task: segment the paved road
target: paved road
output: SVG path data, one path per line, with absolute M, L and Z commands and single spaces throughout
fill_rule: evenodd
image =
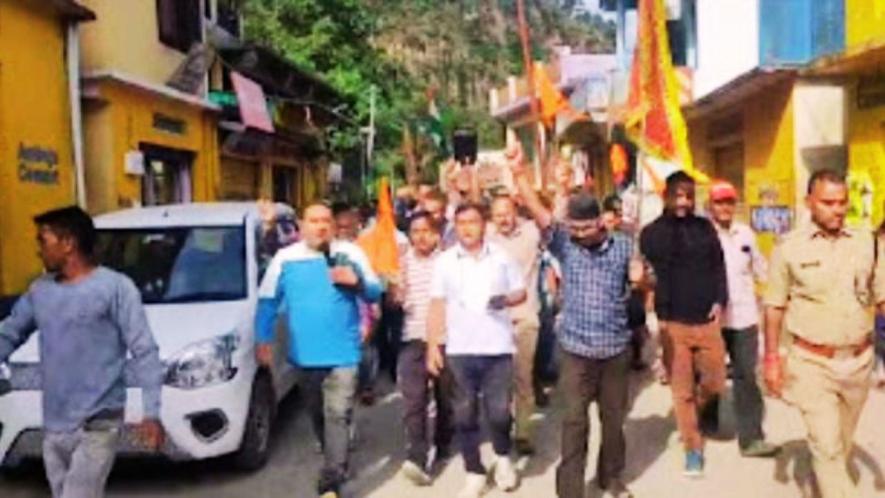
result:
M 771 440 L 785 444 L 785 451 L 777 460 L 752 460 L 739 458 L 735 440 L 713 441 L 708 444 L 708 466 L 706 479 L 690 482 L 680 475 L 681 453 L 676 442 L 668 390 L 651 382 L 648 378 L 637 378 L 633 386 L 636 399 L 626 428 L 629 447 L 627 477 L 638 498 L 666 498 L 715 497 L 720 498 L 801 497 L 800 485 L 808 479 L 807 450 L 801 440 L 803 434 L 801 422 L 796 412 L 778 401 L 767 400 L 766 428 Z M 175 465 L 158 462 L 122 462 L 111 476 L 108 498 L 181 497 L 200 498 L 310 498 L 320 458 L 315 452 L 307 421 L 296 395 L 282 406 L 271 461 L 263 471 L 253 474 L 236 473 L 222 461 Z M 411 486 L 396 474 L 401 462 L 400 398 L 394 393 L 385 397 L 374 407 L 361 410 L 358 415 L 361 443 L 353 458 L 358 477 L 348 486 L 349 498 L 452 498 L 460 487 L 463 477 L 460 459 L 454 459 L 442 472 L 433 487 L 417 489 Z M 885 392 L 873 393 L 861 420 L 855 464 L 858 469 L 864 497 L 885 496 L 885 423 Z M 547 410 L 539 420 L 540 452 L 534 459 L 520 462 L 524 477 L 523 485 L 516 493 L 508 494 L 492 491 L 488 497 L 539 498 L 552 497 L 558 446 L 556 410 Z M 38 466 L 21 475 L 0 477 L 0 498 L 36 498 L 48 495 Z M 728 434 L 733 426 L 732 416 L 724 409 L 722 431 Z M 599 442 L 595 421 L 591 449 Z M 599 497 L 591 481 L 588 496 Z M 589 469 L 595 468 L 595 453 L 587 464 Z

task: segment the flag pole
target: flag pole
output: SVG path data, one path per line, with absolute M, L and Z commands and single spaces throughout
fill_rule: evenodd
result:
M 526 77 L 531 116 L 531 122 L 534 130 L 535 146 L 539 160 L 541 164 L 541 177 L 540 179 L 542 191 L 546 190 L 547 177 L 545 165 L 546 161 L 546 155 L 540 131 L 538 127 L 540 122 L 538 101 L 534 75 L 534 62 L 531 54 L 530 41 L 530 33 L 528 24 L 526 18 L 525 6 L 523 0 L 516 0 L 517 12 L 518 28 L 522 49 L 524 68 Z

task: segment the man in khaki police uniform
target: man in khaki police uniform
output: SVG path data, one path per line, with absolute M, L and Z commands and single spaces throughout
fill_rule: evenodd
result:
M 885 258 L 876 257 L 877 247 L 871 232 L 848 230 L 844 225 L 848 202 L 848 192 L 844 177 L 833 171 L 825 170 L 814 173 L 809 182 L 806 204 L 811 213 L 812 223 L 791 232 L 774 252 L 765 302 L 766 308 L 764 372 L 766 384 L 774 396 L 784 393 L 784 398 L 799 409 L 806 425 L 815 474 L 823 498 L 859 497 L 859 493 L 847 467 L 857 423 L 867 397 L 874 360 L 872 339 L 875 305 L 885 308 Z M 783 324 L 792 346 L 783 364 L 778 353 Z

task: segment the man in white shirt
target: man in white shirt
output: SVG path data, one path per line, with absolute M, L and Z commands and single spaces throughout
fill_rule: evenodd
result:
M 498 488 L 510 492 L 518 486 L 518 478 L 509 456 L 511 448 L 513 356 L 515 352 L 514 329 L 508 309 L 523 303 L 527 296 L 523 272 L 516 262 L 501 248 L 485 240 L 486 217 L 483 206 L 468 203 L 457 207 L 454 219 L 458 243 L 443 253 L 436 261 L 431 287 L 431 305 L 428 318 L 428 370 L 436 376 L 446 364 L 455 380 L 454 418 L 467 473 L 467 482 L 457 498 L 478 498 L 486 491 L 486 470 L 481 460 L 479 449 L 481 438 L 479 419 L 479 402 L 481 394 L 495 454 L 494 479 Z M 444 339 L 446 346 L 444 357 L 441 346 Z
M 758 358 L 759 312 L 754 283 L 766 281 L 767 263 L 757 247 L 755 235 L 750 227 L 734 220 L 735 211 L 738 194 L 734 186 L 724 181 L 716 181 L 710 187 L 710 212 L 716 228 L 724 255 L 728 285 L 729 300 L 723 316 L 722 331 L 733 370 L 732 374 L 738 437 L 741 454 L 747 457 L 773 457 L 780 448 L 765 442 L 762 423 L 764 405 L 756 377 L 756 367 Z
M 533 438 L 531 420 L 535 407 L 533 372 L 540 325 L 539 317 L 538 282 L 539 276 L 541 235 L 535 223 L 518 217 L 516 205 L 510 196 L 497 196 L 491 203 L 491 221 L 488 228 L 488 240 L 502 248 L 520 267 L 524 276 L 527 293 L 526 301 L 512 309 L 511 313 L 516 335 L 516 353 L 514 357 L 515 433 L 515 442 L 516 450 L 519 455 L 529 455 L 534 454 Z

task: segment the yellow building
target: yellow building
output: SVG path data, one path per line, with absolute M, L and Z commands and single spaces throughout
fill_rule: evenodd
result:
M 24 291 L 29 281 L 41 271 L 34 240 L 33 216 L 47 210 L 77 203 L 77 173 L 74 142 L 76 113 L 72 108 L 71 94 L 76 95 L 76 81 L 69 78 L 69 54 L 76 54 L 76 47 L 68 45 L 76 40 L 77 22 L 94 19 L 92 12 L 73 1 L 15 0 L 0 0 L 0 207 L 0 315 L 11 297 Z M 76 59 L 73 68 L 76 72 Z
M 329 158 L 324 131 L 341 117 L 332 110 L 346 101 L 335 88 L 276 53 L 262 46 L 246 44 L 217 50 L 220 63 L 213 67 L 210 97 L 222 106 L 222 119 L 219 129 L 220 166 L 221 172 L 219 198 L 229 200 L 268 198 L 300 208 L 326 195 Z M 230 82 L 233 71 L 259 84 L 266 100 L 270 102 L 273 131 L 255 129 L 241 119 L 239 96 Z
M 83 103 L 88 209 L 94 214 L 133 206 L 211 200 L 216 199 L 220 174 L 218 167 L 217 124 L 220 109 L 208 101 L 204 74 L 186 92 L 169 84 L 180 76 L 182 67 L 194 59 L 187 56 L 194 46 L 201 47 L 204 42 L 203 12 L 200 0 L 84 0 L 84 4 L 96 12 L 99 19 L 81 30 Z
M 794 101 L 796 86 L 795 71 L 781 70 L 768 72 L 759 70 L 737 79 L 719 90 L 685 108 L 691 148 L 695 164 L 713 178 L 727 180 L 734 184 L 742 194 L 739 215 L 744 221 L 750 221 L 754 210 L 787 211 L 792 218 L 797 196 L 802 190 L 796 186 L 796 138 Z M 760 245 L 766 252 L 773 247 L 777 234 L 773 232 L 763 233 L 759 236 Z
M 844 89 L 846 130 L 845 137 L 847 148 L 849 182 L 852 194 L 852 205 L 851 218 L 855 224 L 872 227 L 878 227 L 885 218 L 885 0 L 846 0 L 846 50 L 841 54 L 818 61 L 806 72 L 809 76 L 828 79 Z

